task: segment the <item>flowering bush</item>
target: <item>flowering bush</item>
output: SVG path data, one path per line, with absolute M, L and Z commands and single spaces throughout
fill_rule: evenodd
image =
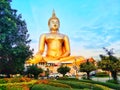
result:
M 34 84 L 48 84 L 50 82 L 47 80 L 36 80 L 38 81 Z
M 30 82 L 31 80 L 31 78 L 23 77 L 21 77 L 20 80 L 22 82 Z
M 30 82 L 26 82 L 16 83 L 10 83 L 0 84 L 0 89 L 5 90 L 29 90 L 29 88 L 33 86 L 35 84 L 36 80 L 31 80 Z

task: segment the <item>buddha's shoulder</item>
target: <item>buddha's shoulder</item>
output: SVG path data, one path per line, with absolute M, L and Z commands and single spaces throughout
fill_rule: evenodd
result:
M 54 34 L 48 33 L 44 33 L 40 35 L 42 36 L 40 37 L 44 37 L 48 36 L 46 37 L 52 36 L 65 37 L 69 37 L 67 35 L 60 33 Z
M 50 33 L 44 33 L 40 35 L 41 37 L 46 36 Z
M 69 37 L 67 35 L 60 33 L 58 34 L 64 37 Z

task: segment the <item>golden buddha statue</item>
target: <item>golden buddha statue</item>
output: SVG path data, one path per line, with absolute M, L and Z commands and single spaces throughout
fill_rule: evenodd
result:
M 63 34 L 59 33 L 60 22 L 58 18 L 56 16 L 54 10 L 52 16 L 49 20 L 48 23 L 49 29 L 50 27 L 50 32 L 48 33 L 43 34 L 40 36 L 39 49 L 38 53 L 36 54 L 42 55 L 44 51 L 45 47 L 46 44 L 47 48 L 46 55 L 44 59 L 47 61 L 52 60 L 60 60 L 62 58 L 70 56 L 70 45 L 68 36 Z
M 43 60 L 43 61 L 50 62 L 50 61 L 59 63 L 64 62 L 70 62 L 72 64 L 76 61 L 76 57 L 74 56 L 70 56 L 70 44 L 68 36 L 60 33 L 59 31 L 60 23 L 59 19 L 57 18 L 55 13 L 53 10 L 52 17 L 49 19 L 48 24 L 50 31 L 49 33 L 45 33 L 40 36 L 39 45 L 39 49 L 37 53 L 33 58 L 33 59 L 28 60 L 31 62 L 29 63 L 36 63 L 34 64 L 38 63 Z M 81 60 L 84 60 L 84 57 L 79 56 L 79 58 L 77 55 L 77 60 L 78 58 L 77 62 L 79 62 L 76 64 L 80 63 Z M 46 53 L 46 54 L 44 57 L 43 54 L 45 50 L 45 45 L 47 50 Z

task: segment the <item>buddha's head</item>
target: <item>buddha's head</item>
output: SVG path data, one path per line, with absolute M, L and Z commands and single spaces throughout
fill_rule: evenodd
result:
M 56 16 L 54 11 L 53 9 L 52 17 L 49 19 L 48 24 L 49 27 L 51 31 L 58 31 L 60 26 L 60 22 L 58 18 Z

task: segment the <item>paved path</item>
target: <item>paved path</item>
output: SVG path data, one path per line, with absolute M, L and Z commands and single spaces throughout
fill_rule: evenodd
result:
M 111 80 L 113 78 L 111 77 L 92 77 L 91 79 L 95 81 L 106 82 L 107 80 Z M 118 78 L 118 79 L 120 83 L 120 75 Z M 78 78 L 81 79 L 81 77 Z
M 107 82 L 105 81 L 110 80 L 113 78 L 111 77 L 92 77 L 91 79 L 95 81 Z M 120 75 L 118 78 L 119 82 L 120 80 Z

